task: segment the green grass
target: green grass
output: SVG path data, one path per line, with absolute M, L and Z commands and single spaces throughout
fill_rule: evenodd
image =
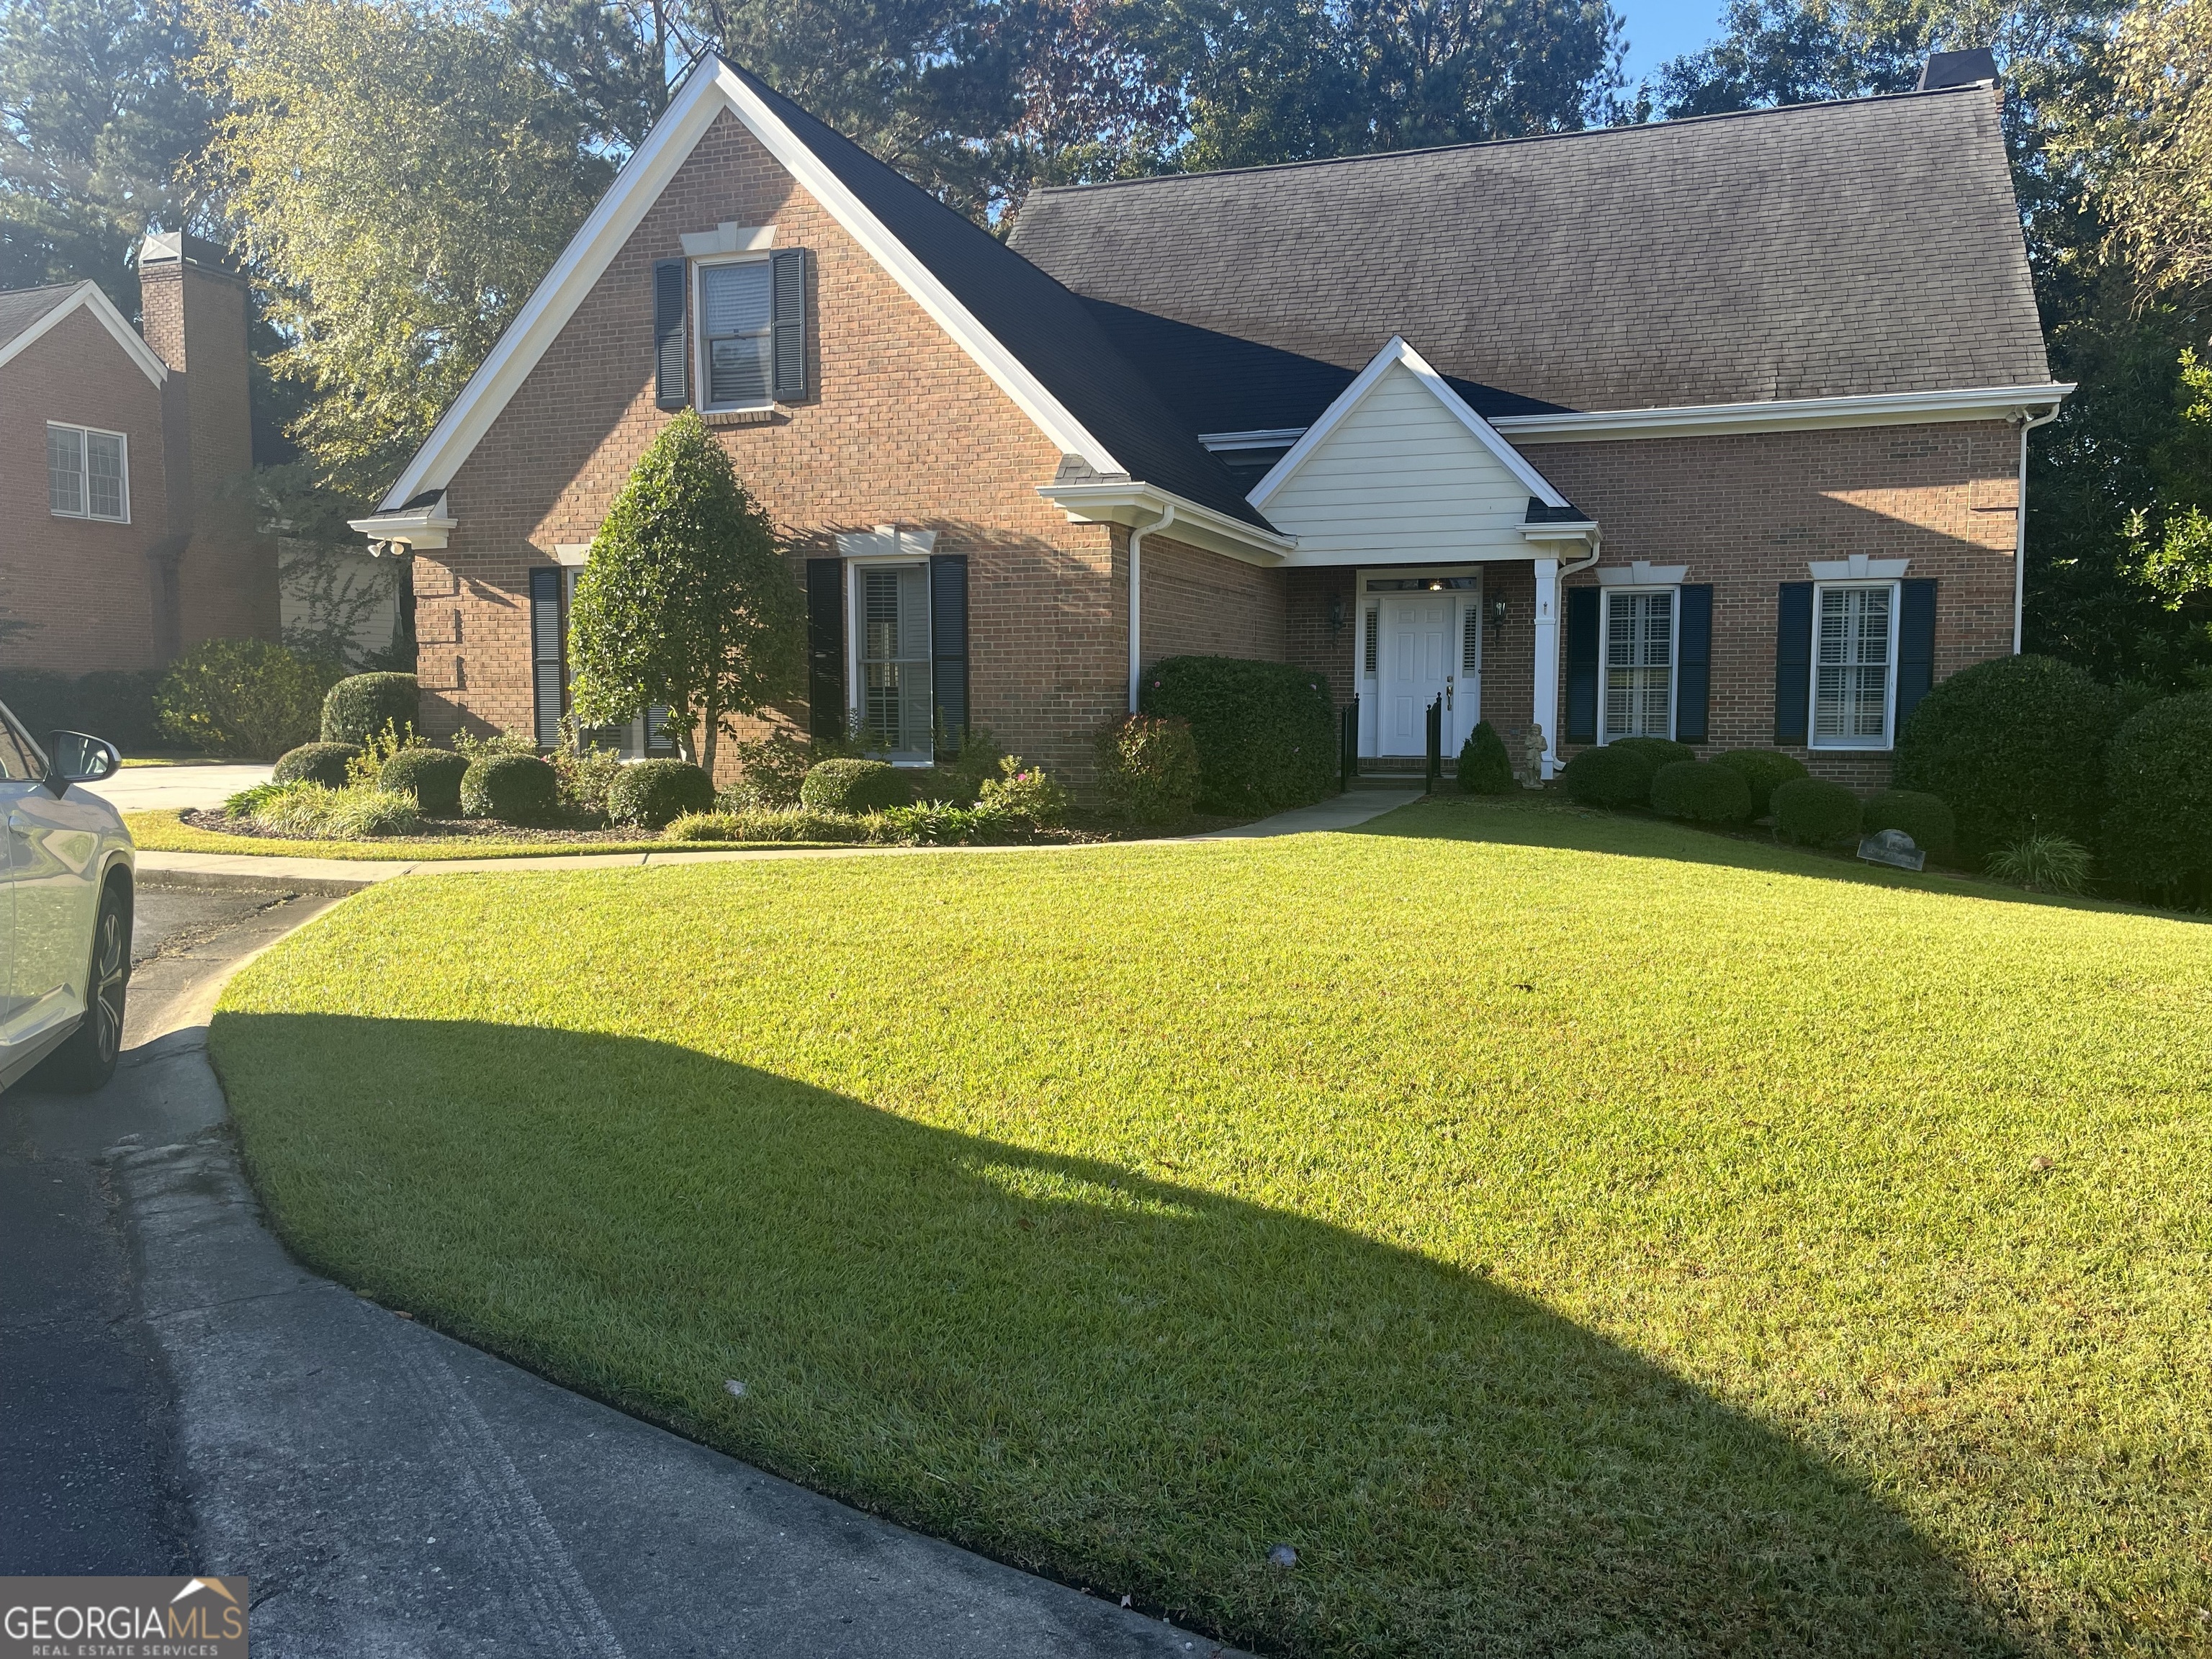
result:
M 1649 821 L 1452 800 L 1406 809 L 1362 833 L 1188 846 L 415 880 L 356 896 L 248 969 L 228 991 L 211 1038 L 256 1182 L 295 1249 L 371 1296 L 643 1415 L 904 1522 L 1265 1650 L 1321 1654 L 2188 1652 L 2212 1643 L 2207 1440 L 2212 1424 L 2212 927 L 2185 920 L 1880 872 Z

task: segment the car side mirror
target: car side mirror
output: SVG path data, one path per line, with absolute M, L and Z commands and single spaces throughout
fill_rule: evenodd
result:
M 104 781 L 120 769 L 120 753 L 105 739 L 79 732 L 57 730 L 49 734 L 46 746 L 49 759 L 45 784 L 56 797 L 63 795 L 70 783 Z

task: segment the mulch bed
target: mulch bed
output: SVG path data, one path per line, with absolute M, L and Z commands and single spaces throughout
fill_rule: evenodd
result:
M 653 831 L 633 829 L 572 827 L 519 827 L 492 820 L 422 818 L 416 830 L 391 840 L 573 844 L 583 850 L 596 845 L 629 845 L 658 839 Z M 1028 839 L 1030 843 L 1096 843 L 1155 838 L 1164 834 L 1198 835 L 1250 822 L 1249 818 L 1198 815 L 1177 830 L 1103 822 L 1079 822 L 1062 830 L 1039 833 Z M 241 837 L 295 842 L 307 839 L 293 833 L 262 830 L 244 820 L 228 817 L 219 809 L 195 809 L 180 813 L 182 823 L 204 831 Z M 736 842 L 668 842 L 669 847 L 708 850 Z M 753 842 L 744 845 L 763 846 L 775 843 Z

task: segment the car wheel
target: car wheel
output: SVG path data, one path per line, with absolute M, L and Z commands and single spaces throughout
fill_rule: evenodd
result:
M 112 882 L 104 890 L 93 933 L 85 1015 L 78 1028 L 38 1070 L 35 1085 L 65 1092 L 86 1092 L 102 1087 L 114 1073 L 120 1052 L 131 962 L 130 946 L 131 906 L 128 888 Z

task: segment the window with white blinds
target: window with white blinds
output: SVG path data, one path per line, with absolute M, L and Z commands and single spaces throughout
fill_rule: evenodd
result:
M 699 267 L 699 319 L 704 407 L 710 410 L 767 407 L 773 400 L 772 340 L 774 312 L 770 263 L 763 258 L 738 262 L 703 264 Z
M 854 569 L 860 645 L 861 738 L 866 749 L 897 758 L 928 759 L 933 752 L 928 568 L 923 564 L 861 567 Z
M 1601 742 L 1635 736 L 1672 738 L 1674 659 L 1675 591 L 1671 589 L 1628 592 L 1605 591 L 1601 654 L 1602 726 Z
M 56 515 L 119 522 L 129 521 L 126 441 L 123 434 L 51 422 L 47 428 L 50 511 Z
M 1819 586 L 1816 590 L 1813 712 L 1810 737 L 1812 747 L 1880 748 L 1889 744 L 1890 713 L 1894 679 L 1896 591 L 1893 584 Z

